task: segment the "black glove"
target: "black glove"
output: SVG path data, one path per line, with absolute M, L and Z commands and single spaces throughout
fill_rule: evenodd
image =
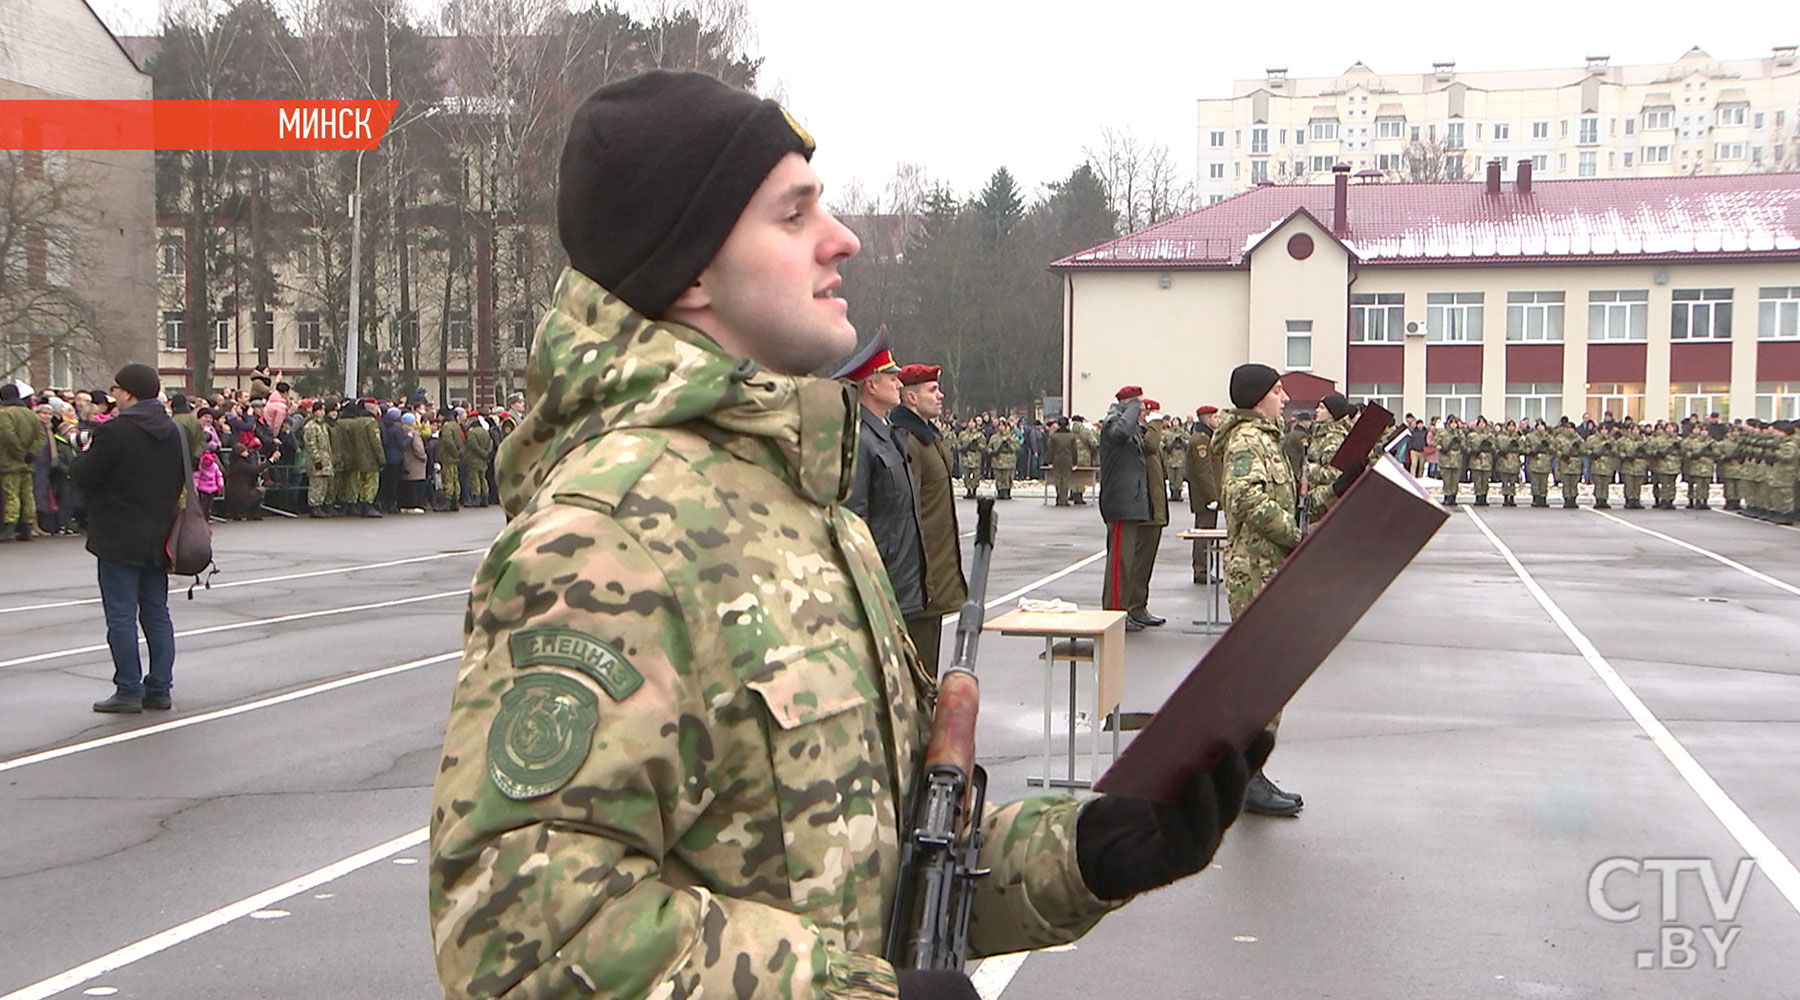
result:
M 1340 474 L 1333 483 L 1331 489 L 1335 496 L 1342 497 L 1366 469 L 1369 461 L 1365 458 L 1360 460 L 1349 469 Z
M 980 995 L 967 975 L 959 971 L 938 970 L 896 969 L 900 1000 L 980 1000 Z
M 1242 806 L 1249 777 L 1260 768 L 1274 746 L 1274 735 L 1265 732 L 1243 753 L 1228 749 L 1210 771 L 1194 775 L 1184 788 L 1179 806 L 1105 794 L 1084 804 L 1077 821 L 1076 840 L 1077 861 L 1084 881 L 1097 898 L 1116 900 L 1168 884 L 1204 868 L 1219 847 L 1225 830 L 1235 821 Z

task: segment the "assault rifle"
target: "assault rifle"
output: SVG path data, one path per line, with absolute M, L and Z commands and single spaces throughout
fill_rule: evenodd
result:
M 898 883 L 884 954 L 897 968 L 961 971 L 964 965 L 975 880 L 989 873 L 978 868 L 982 839 L 981 823 L 987 780 L 986 771 L 975 763 L 974 737 L 980 697 L 974 669 L 995 530 L 994 498 L 980 498 L 968 600 L 962 605 L 956 630 L 954 661 L 942 674 L 930 737 L 923 761 L 923 774 L 914 791 L 912 822 L 903 839 Z

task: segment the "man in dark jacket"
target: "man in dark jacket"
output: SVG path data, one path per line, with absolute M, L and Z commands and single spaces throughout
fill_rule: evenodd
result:
M 886 347 L 885 327 L 868 349 L 845 365 L 835 377 L 856 383 L 861 416 L 850 493 L 844 504 L 867 522 L 893 586 L 898 605 L 911 630 L 914 618 L 923 615 L 925 604 L 923 534 L 918 515 L 917 498 L 904 441 L 897 439 L 886 417 L 900 399 L 899 368 Z
M 968 598 L 967 581 L 963 574 L 949 444 L 933 422 L 942 416 L 941 366 L 910 364 L 900 369 L 901 403 L 889 412 L 889 422 L 897 441 L 902 442 L 910 458 L 918 502 L 917 507 L 923 542 L 925 606 L 921 615 L 905 618 L 909 633 L 928 671 L 935 677 L 939 672 L 942 616 L 956 612 Z
M 1100 424 L 1099 443 L 1100 481 L 1099 510 L 1108 527 L 1103 607 L 1128 611 L 1126 631 L 1138 631 L 1147 626 L 1165 623 L 1147 611 L 1148 579 L 1161 529 L 1154 523 L 1149 473 L 1142 422 L 1142 387 L 1129 384 L 1116 392 L 1115 401 Z
M 168 581 L 167 539 L 190 468 L 184 457 L 183 434 L 158 401 L 160 382 L 154 368 L 133 362 L 118 371 L 112 393 L 120 402 L 116 418 L 95 427 L 88 447 L 74 463 L 71 476 L 87 495 L 89 519 L 86 548 L 98 558 L 98 576 L 114 670 L 115 694 L 93 705 L 96 712 L 123 713 L 170 709 L 175 642 L 167 601 Z M 148 677 L 143 676 L 138 650 L 138 622 L 142 623 L 150 660 Z

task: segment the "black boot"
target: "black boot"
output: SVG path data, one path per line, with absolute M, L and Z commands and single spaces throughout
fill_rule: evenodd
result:
M 15 539 L 22 542 L 32 540 L 32 525 L 27 521 L 19 521 L 16 526 Z
M 1503 497 L 1502 506 L 1510 508 L 1517 506 L 1515 498 L 1511 496 Z
M 1008 500 L 1012 499 L 1011 493 L 1011 489 L 997 490 L 998 499 L 1003 500 Z
M 1485 507 L 1489 506 L 1487 498 L 1485 495 L 1477 495 L 1474 499 L 1473 505 L 1479 507 Z
M 1547 497 L 1537 496 L 1533 496 L 1530 506 L 1534 508 L 1546 508 L 1549 506 Z
M 1284 793 L 1271 782 L 1259 771 L 1250 778 L 1243 808 L 1245 812 L 1268 816 L 1289 817 L 1297 816 L 1303 803 Z
M 1733 499 L 1726 499 L 1723 509 L 1727 511 L 1736 511 L 1741 509 L 1741 504 L 1739 500 Z
M 1611 509 L 1610 503 L 1604 498 L 1598 498 L 1593 505 L 1596 509 Z
M 1577 501 L 1566 497 L 1563 502 L 1563 509 L 1575 509 L 1577 506 Z
M 365 518 L 380 518 L 384 516 L 376 507 L 373 503 L 365 503 L 358 503 L 359 515 Z

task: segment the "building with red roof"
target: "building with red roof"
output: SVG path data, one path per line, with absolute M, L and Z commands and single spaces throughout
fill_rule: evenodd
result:
M 1353 181 L 1340 164 L 1334 185 L 1266 185 L 1053 262 L 1064 283 L 1066 394 L 1075 410 L 1101 408 L 1108 386 L 1137 380 L 1181 411 L 1223 399 L 1230 368 L 1253 359 L 1314 377 L 1290 381 L 1314 395 L 1334 384 L 1354 399 L 1375 398 L 1396 413 L 1497 417 L 1624 416 L 1658 418 L 1716 411 L 1735 417 L 1800 417 L 1800 173 L 1534 181 L 1529 160 L 1510 178 L 1491 162 L 1482 181 L 1400 184 Z

